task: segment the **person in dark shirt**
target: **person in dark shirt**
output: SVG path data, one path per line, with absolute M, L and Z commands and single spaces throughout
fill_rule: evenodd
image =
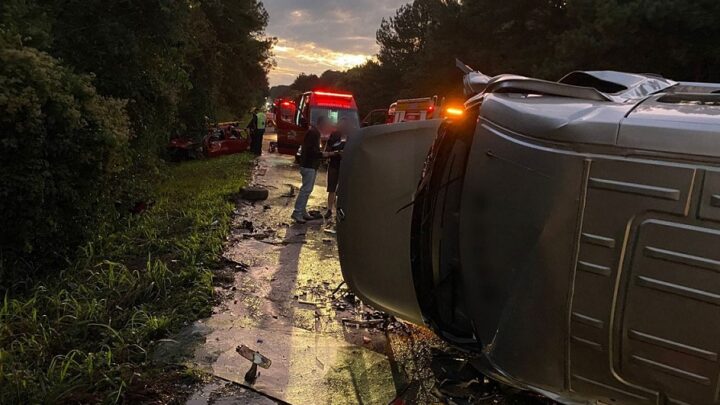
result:
M 325 147 L 325 152 L 337 152 L 337 155 L 330 157 L 328 166 L 327 185 L 328 199 L 327 206 L 327 210 L 324 216 L 327 220 L 331 217 L 335 207 L 336 199 L 336 193 L 339 177 L 341 158 L 341 152 L 344 148 L 347 135 L 352 129 L 350 123 L 345 117 L 339 121 L 337 130 L 330 135 Z
M 307 132 L 304 137 L 300 157 L 300 171 L 302 179 L 302 185 L 299 191 L 291 218 L 297 223 L 305 223 L 307 220 L 316 219 L 307 213 L 307 204 L 309 197 L 313 190 L 318 168 L 323 158 L 335 156 L 340 152 L 325 152 L 321 151 L 320 146 L 321 133 L 328 129 L 328 122 L 326 116 L 320 116 L 314 125 Z

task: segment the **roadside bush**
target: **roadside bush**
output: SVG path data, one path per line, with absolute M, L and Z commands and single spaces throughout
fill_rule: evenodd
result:
M 31 270 L 56 265 L 66 267 L 73 251 L 99 226 L 101 217 L 113 214 L 118 178 L 128 165 L 128 143 L 130 132 L 124 102 L 98 95 L 89 77 L 76 74 L 45 53 L 26 47 L 8 45 L 9 41 L 0 42 L 0 214 L 0 286 L 9 287 L 10 283 L 29 276 Z
M 247 183 L 254 156 L 247 154 L 164 166 L 153 191 L 156 200 L 152 207 L 141 215 L 130 216 L 113 232 L 103 233 L 81 250 L 74 263 L 55 277 L 40 278 L 29 291 L 19 294 L 12 290 L 0 295 L 0 404 L 77 403 L 165 403 L 153 397 L 152 386 L 158 373 L 164 378 L 169 377 L 152 358 L 152 352 L 167 335 L 198 318 L 210 314 L 213 293 L 211 268 L 217 266 L 225 239 L 229 232 L 234 204 L 229 197 Z

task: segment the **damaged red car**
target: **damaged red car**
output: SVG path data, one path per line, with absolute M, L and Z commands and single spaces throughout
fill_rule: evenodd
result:
M 206 134 L 200 142 L 186 137 L 172 138 L 167 147 L 168 153 L 171 160 L 178 161 L 197 158 L 203 156 L 210 158 L 220 156 L 244 152 L 249 150 L 250 143 L 249 134 L 245 128 L 241 128 L 239 122 L 227 122 L 210 126 Z

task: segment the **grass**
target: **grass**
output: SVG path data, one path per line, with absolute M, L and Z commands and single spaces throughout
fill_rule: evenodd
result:
M 234 205 L 229 197 L 247 182 L 251 167 L 249 155 L 233 155 L 215 159 L 195 161 L 167 167 L 155 193 L 156 203 L 144 213 L 130 217 L 113 232 L 100 231 L 95 241 L 85 246 L 79 259 L 55 277 L 37 282 L 31 292 L 16 297 L 9 293 L 0 302 L 0 403 L 99 403 L 134 402 L 133 398 L 158 372 L 149 361 L 149 354 L 156 342 L 189 322 L 210 313 L 213 295 L 211 267 L 218 261 L 229 226 Z

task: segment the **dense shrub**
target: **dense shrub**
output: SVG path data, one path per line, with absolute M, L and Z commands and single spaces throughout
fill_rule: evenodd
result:
M 100 217 L 113 214 L 117 177 L 127 166 L 130 131 L 123 101 L 98 96 L 89 77 L 76 74 L 48 55 L 33 48 L 10 46 L 5 40 L 5 47 L 0 41 L 0 157 L 0 272 L 0 285 L 9 286 L 8 282 L 26 276 L 29 269 L 55 264 L 63 260 L 98 226 Z

